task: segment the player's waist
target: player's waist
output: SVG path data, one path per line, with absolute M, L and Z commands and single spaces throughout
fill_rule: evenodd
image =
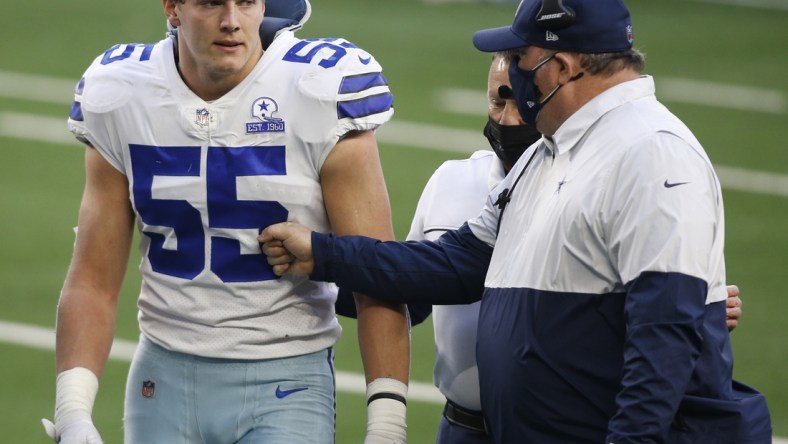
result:
M 306 317 L 285 319 L 272 317 L 267 317 L 254 322 L 230 326 L 206 325 L 146 315 L 143 311 L 138 319 L 141 332 L 153 342 L 169 350 L 186 354 L 210 358 L 253 360 L 283 358 L 311 353 L 334 346 L 341 334 L 341 328 L 333 314 L 328 318 Z

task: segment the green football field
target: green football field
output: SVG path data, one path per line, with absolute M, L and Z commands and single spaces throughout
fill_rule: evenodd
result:
M 781 280 L 788 271 L 788 0 L 628 0 L 634 19 L 635 45 L 647 54 L 646 72 L 656 77 L 658 97 L 692 128 L 718 170 L 724 192 L 726 212 L 726 258 L 729 282 L 740 285 L 744 302 L 744 318 L 732 337 L 735 359 L 735 377 L 765 392 L 771 408 L 776 436 L 788 436 L 788 300 Z M 164 35 L 165 23 L 160 1 L 104 2 L 96 0 L 71 0 L 64 2 L 5 2 L 0 19 L 0 313 L 0 441 L 11 443 L 47 443 L 38 419 L 52 416 L 54 397 L 54 354 L 52 348 L 56 301 L 69 262 L 83 178 L 83 149 L 70 135 L 65 125 L 73 86 L 93 58 L 115 43 L 154 42 Z M 486 119 L 484 92 L 489 56 L 475 51 L 470 38 L 476 29 L 510 24 L 516 6 L 482 2 L 441 0 L 313 0 L 313 15 L 300 37 L 344 37 L 372 53 L 381 62 L 395 96 L 395 118 L 378 135 L 398 239 L 406 235 L 421 189 L 440 162 L 486 147 L 481 131 Z M 416 444 L 433 442 L 442 405 L 429 389 L 434 355 L 430 321 L 413 329 L 412 379 L 416 382 L 408 408 L 409 441 Z M 342 379 L 338 394 L 337 443 L 356 443 L 362 440 L 365 423 L 365 403 L 356 380 L 361 371 L 353 322 L 342 320 L 346 331 L 337 347 L 336 366 Z M 107 365 L 93 416 L 107 443 L 122 443 L 121 417 L 125 375 L 129 363 L 122 352 Z M 139 287 L 133 258 L 119 309 L 117 337 L 130 342 L 137 337 L 135 295 Z

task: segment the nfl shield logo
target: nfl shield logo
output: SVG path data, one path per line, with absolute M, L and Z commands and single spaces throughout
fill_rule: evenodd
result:
M 142 382 L 142 396 L 146 398 L 151 398 L 154 396 L 155 388 L 155 382 L 148 380 Z
M 204 127 L 208 125 L 209 121 L 209 113 L 207 109 L 203 108 L 204 109 L 200 109 L 196 110 L 195 119 L 195 123 L 201 127 Z

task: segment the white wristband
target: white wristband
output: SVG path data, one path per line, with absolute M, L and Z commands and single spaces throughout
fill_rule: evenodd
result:
M 57 374 L 55 413 L 55 423 L 59 430 L 71 423 L 85 418 L 90 419 L 99 384 L 97 376 L 91 370 L 81 367 L 77 367 Z
M 368 403 L 368 414 L 367 431 L 368 435 L 377 435 L 389 438 L 394 442 L 406 442 L 406 398 L 408 386 L 400 381 L 390 378 L 378 378 L 367 385 L 366 391 Z

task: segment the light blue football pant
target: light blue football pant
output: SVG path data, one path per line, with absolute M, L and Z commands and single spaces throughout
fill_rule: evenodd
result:
M 333 351 L 329 349 L 307 355 L 278 359 L 249 361 L 203 358 L 166 350 L 141 336 L 128 376 L 125 401 L 124 440 L 126 444 L 203 444 L 300 443 L 335 443 L 335 381 L 333 363 Z

